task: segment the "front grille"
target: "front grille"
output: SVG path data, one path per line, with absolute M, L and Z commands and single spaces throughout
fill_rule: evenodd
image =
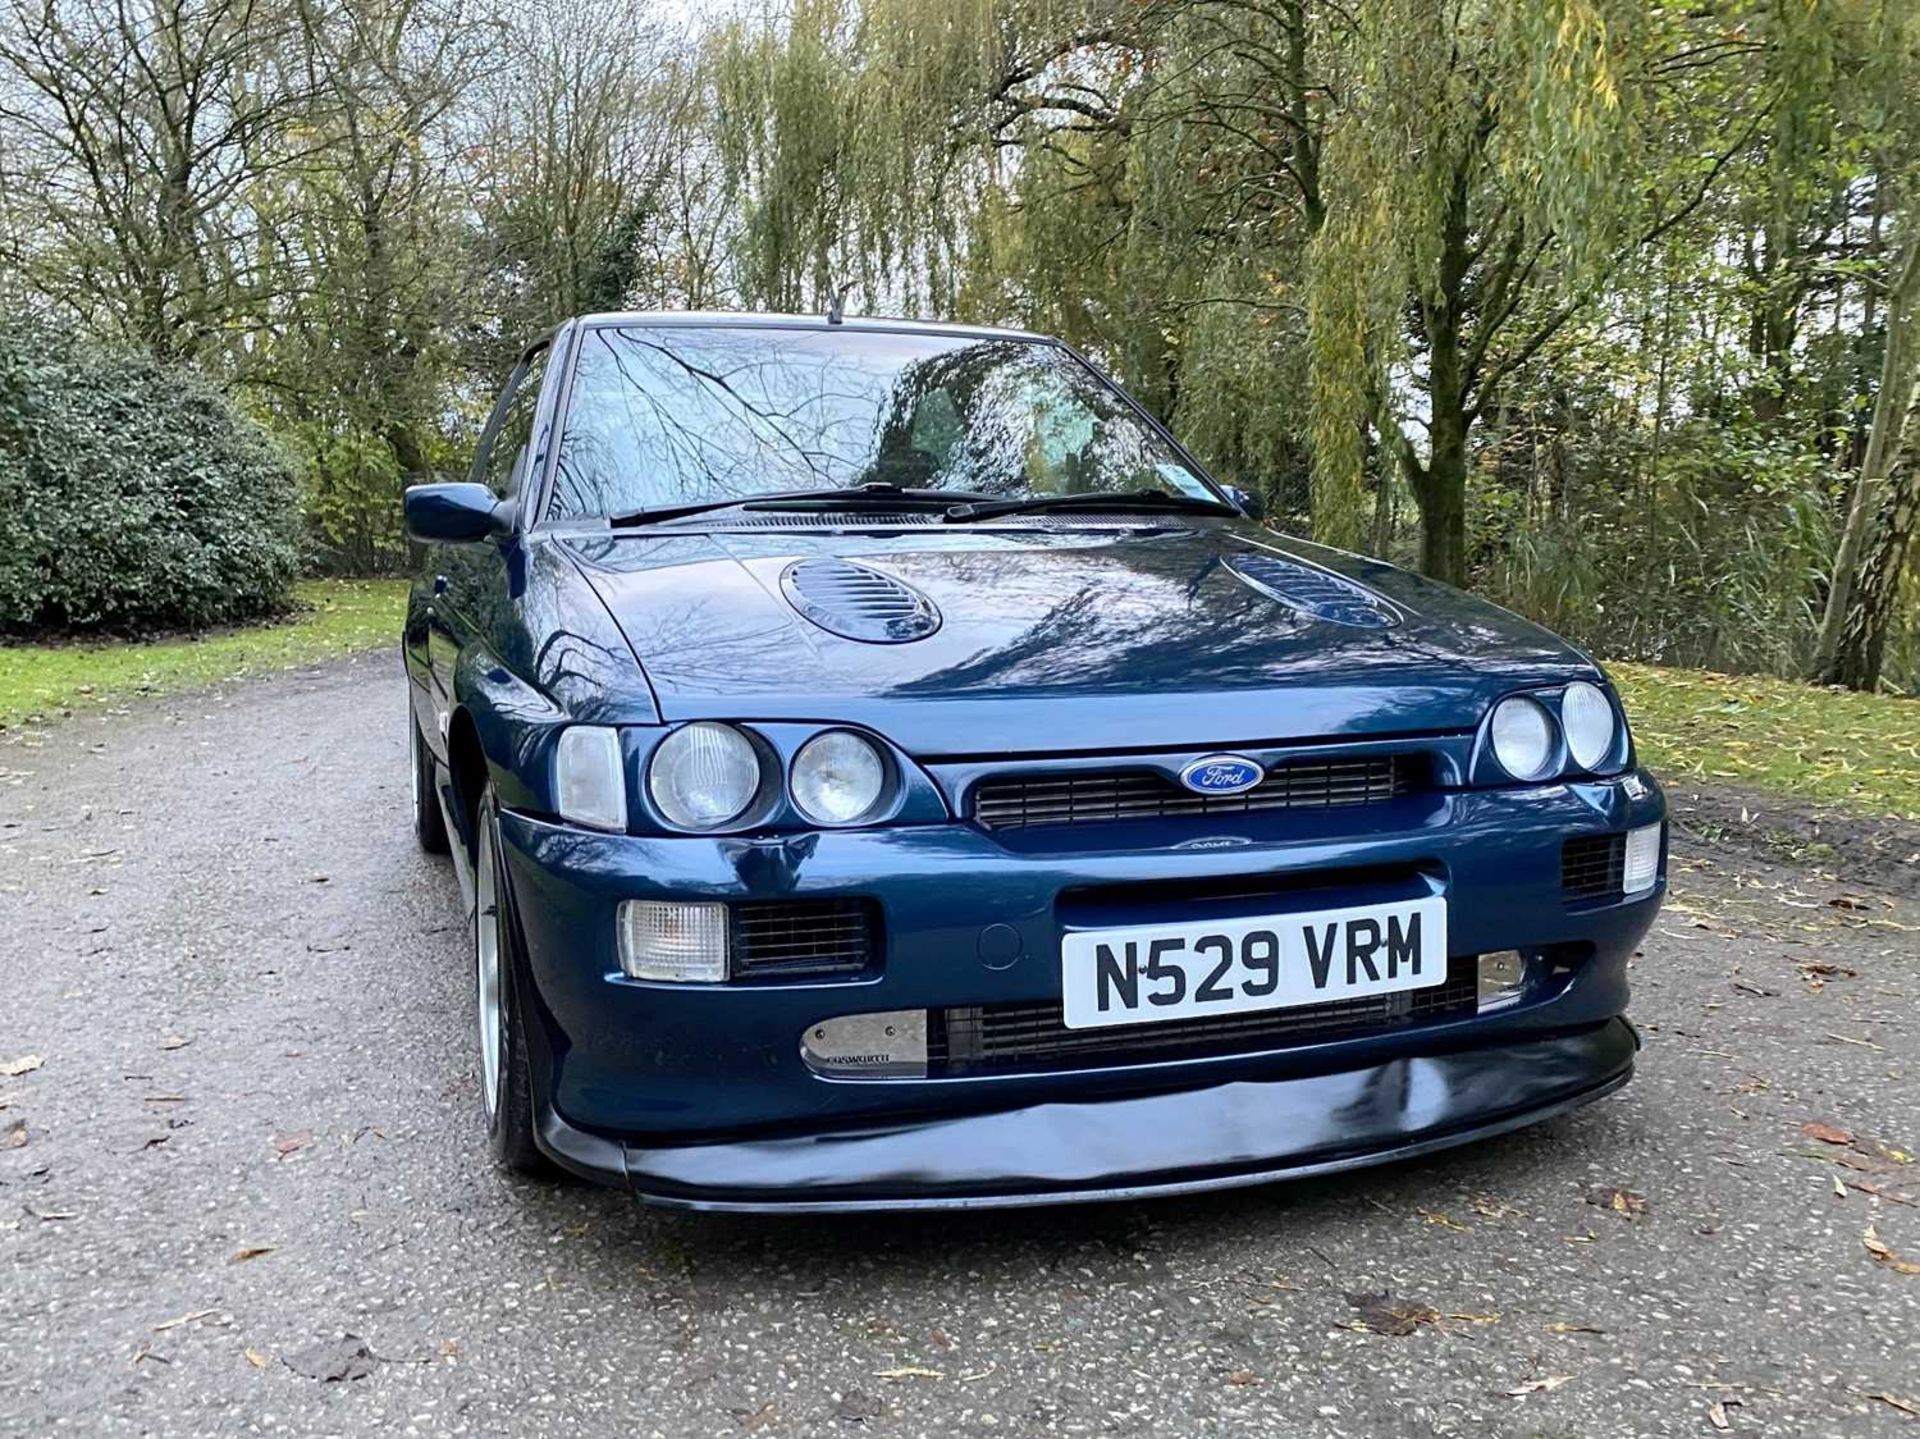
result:
M 837 898 L 833 899 L 748 901 L 730 907 L 730 949 L 736 977 L 778 977 L 846 974 L 867 970 L 880 955 L 878 907 L 870 900 Z
M 1591 902 L 1620 897 L 1622 892 L 1625 834 L 1603 834 L 1578 837 L 1565 841 L 1562 851 L 1561 877 L 1563 897 L 1568 903 Z
M 973 791 L 973 819 L 990 831 L 1127 819 L 1215 815 L 1274 810 L 1317 810 L 1382 803 L 1419 788 L 1427 769 L 1421 757 L 1409 754 L 1287 760 L 1272 767 L 1260 785 L 1236 795 L 1202 795 L 1157 772 L 1140 770 L 1071 772 L 989 779 Z
M 929 1071 L 931 1075 L 1109 1066 L 1276 1049 L 1311 1040 L 1405 1028 L 1477 1013 L 1477 956 L 1451 959 L 1446 982 L 1432 988 L 1285 1009 L 1100 1029 L 1067 1029 L 1059 1001 L 945 1009 L 929 1033 Z

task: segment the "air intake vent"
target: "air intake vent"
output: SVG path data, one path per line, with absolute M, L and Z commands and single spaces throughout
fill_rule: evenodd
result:
M 1274 765 L 1256 788 L 1234 795 L 1204 795 L 1193 792 L 1153 771 L 1085 771 L 990 778 L 975 788 L 972 807 L 975 820 L 990 831 L 1115 820 L 1227 814 L 1269 810 L 1321 810 L 1387 802 L 1423 787 L 1428 768 L 1421 756 L 1373 755 L 1288 761 Z
M 1564 900 L 1569 904 L 1594 903 L 1622 897 L 1625 834 L 1603 834 L 1579 837 L 1565 841 L 1562 852 L 1562 887 Z
M 1033 1072 L 1178 1060 L 1210 1055 L 1279 1049 L 1360 1034 L 1388 1032 L 1473 1015 L 1477 1006 L 1477 958 L 1459 956 L 1450 961 L 1445 984 L 1396 994 L 1330 1002 L 1285 1009 L 1112 1028 L 1067 1029 L 1059 1001 L 944 1009 L 929 1040 L 929 1073 L 934 1076 L 1015 1071 Z
M 1329 573 L 1268 554 L 1251 554 L 1229 558 L 1226 566 L 1251 588 L 1311 618 L 1348 627 L 1371 629 L 1385 629 L 1396 623 L 1396 617 L 1382 602 L 1360 585 Z
M 867 970 L 879 956 L 877 907 L 869 899 L 744 901 L 731 906 L 731 947 L 736 978 L 771 978 L 851 974 Z
M 938 630 L 942 619 L 929 598 L 889 575 L 863 565 L 839 559 L 802 560 L 789 566 L 780 577 L 783 594 L 799 613 L 824 630 L 844 638 L 871 643 L 903 643 L 924 638 Z

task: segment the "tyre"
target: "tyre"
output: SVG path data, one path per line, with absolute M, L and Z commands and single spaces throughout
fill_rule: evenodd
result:
M 410 711 L 408 718 L 413 827 L 417 842 L 423 851 L 433 854 L 449 853 L 449 840 L 435 785 L 436 765 L 419 731 L 417 721 Z
M 517 991 L 517 946 L 498 834 L 498 805 L 491 783 L 483 792 L 475 825 L 474 903 L 472 928 L 482 1107 L 490 1150 L 498 1166 L 521 1175 L 549 1175 L 553 1169 L 535 1142 L 533 1090 L 522 1007 Z

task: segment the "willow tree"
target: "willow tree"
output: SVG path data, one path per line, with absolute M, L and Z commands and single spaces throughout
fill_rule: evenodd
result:
M 1865 150 L 1867 158 L 1854 185 L 1871 184 L 1876 214 L 1891 211 L 1896 241 L 1884 258 L 1883 274 L 1864 305 L 1868 330 L 1877 317 L 1882 323 L 1879 381 L 1834 560 L 1812 671 L 1817 680 L 1871 690 L 1879 683 L 1888 634 L 1920 507 L 1920 428 L 1915 419 L 1916 390 L 1920 388 L 1920 83 L 1920 10 L 1898 0 L 1862 5 L 1844 36 L 1853 50 L 1846 80 L 1835 84 L 1832 108 L 1841 115 L 1851 150 Z
M 1328 219 L 1314 250 L 1311 278 L 1317 489 L 1345 496 L 1359 489 L 1357 427 L 1376 425 L 1422 515 L 1422 568 L 1451 583 L 1465 582 L 1468 484 L 1477 429 L 1495 412 L 1507 387 L 1600 302 L 1608 280 L 1632 253 L 1663 238 L 1697 209 L 1724 171 L 1750 149 L 1763 111 L 1739 100 L 1752 57 L 1777 42 L 1759 33 L 1763 20 L 1648 7 L 1639 0 L 1559 0 L 1521 7 L 1492 1 L 1438 7 L 1416 0 L 1369 0 L 1346 31 L 1351 77 L 1327 141 Z M 1351 522 L 1334 538 L 1352 539 Z
M 717 134 L 737 212 L 734 272 L 745 300 L 787 308 L 820 308 L 837 288 L 852 286 L 854 303 L 1035 327 L 1065 336 L 1116 370 L 1148 406 L 1175 424 L 1225 477 L 1282 493 L 1304 472 L 1303 306 L 1290 287 L 1318 208 L 1304 76 L 1314 20 L 1303 3 L 1185 5 L 1166 0 L 865 0 L 805 0 L 772 25 L 729 25 L 712 50 Z M 1276 95 L 1303 119 L 1285 135 Z

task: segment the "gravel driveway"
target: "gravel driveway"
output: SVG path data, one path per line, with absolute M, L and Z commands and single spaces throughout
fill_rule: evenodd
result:
M 0 1432 L 10 1434 L 1175 1434 L 1920 1434 L 1920 1264 L 1920 1162 L 1920 905 L 1810 874 L 1679 850 L 1674 901 L 1635 966 L 1636 1015 L 1649 1039 L 1636 1082 L 1611 1100 L 1520 1134 L 1384 1171 L 1186 1200 L 983 1215 L 752 1220 L 653 1213 L 610 1191 L 509 1181 L 483 1158 L 457 890 L 450 869 L 415 852 L 407 829 L 401 681 L 391 654 L 0 738 Z

